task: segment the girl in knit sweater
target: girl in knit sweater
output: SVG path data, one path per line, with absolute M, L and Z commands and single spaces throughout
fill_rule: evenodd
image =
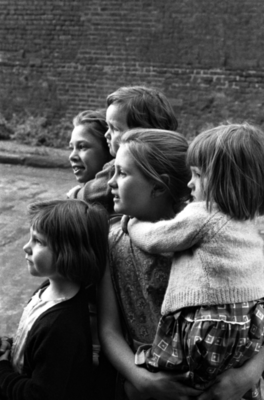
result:
M 136 354 L 136 364 L 145 365 L 152 370 L 173 370 L 181 373 L 185 371 L 191 385 L 197 387 L 204 387 L 225 370 L 241 366 L 245 361 L 257 354 L 263 342 L 264 320 L 263 300 L 264 294 L 264 267 L 263 242 L 256 229 L 255 217 L 264 213 L 264 133 L 257 128 L 245 123 L 220 126 L 202 133 L 191 143 L 187 156 L 187 162 L 191 169 L 192 177 L 188 185 L 192 192 L 193 201 L 173 219 L 160 221 L 155 223 L 131 219 L 128 224 L 128 230 L 132 241 L 148 253 L 175 252 L 168 285 L 163 301 L 160 320 L 152 347 L 143 345 Z M 260 399 L 260 383 L 245 398 Z
M 2 351 L 0 357 L 0 398 L 10 400 L 30 399 L 34 400 L 82 400 L 95 399 L 93 387 L 92 343 L 87 298 L 91 285 L 99 281 L 104 271 L 107 259 L 108 235 L 108 218 L 106 212 L 100 207 L 78 200 L 54 200 L 30 205 L 29 212 L 31 220 L 30 239 L 24 247 L 29 274 L 47 279 L 33 295 L 24 310 L 11 351 L 6 340 L 2 340 Z

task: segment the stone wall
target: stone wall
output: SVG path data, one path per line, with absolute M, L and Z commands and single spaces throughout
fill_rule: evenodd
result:
M 0 111 L 7 113 L 20 112 L 27 114 L 60 116 L 65 115 L 71 119 L 79 110 L 104 106 L 106 96 L 120 86 L 140 84 L 153 86 L 161 90 L 170 98 L 179 120 L 179 131 L 192 136 L 208 124 L 217 124 L 226 120 L 235 121 L 249 120 L 264 127 L 264 0 L 89 0 L 0 0 Z

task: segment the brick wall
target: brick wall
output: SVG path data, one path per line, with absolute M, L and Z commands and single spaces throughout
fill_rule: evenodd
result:
M 0 110 L 7 112 L 22 112 L 26 114 L 40 114 L 45 113 L 65 115 L 71 119 L 79 110 L 104 106 L 106 95 L 122 85 L 144 84 L 153 86 L 161 90 L 170 98 L 179 120 L 179 131 L 192 135 L 208 124 L 216 124 L 228 119 L 232 121 L 248 120 L 264 127 L 264 4 L 262 0 L 74 0 L 0 0 Z

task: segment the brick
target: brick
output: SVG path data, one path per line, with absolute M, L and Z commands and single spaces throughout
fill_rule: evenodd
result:
M 263 111 L 264 69 L 264 27 L 262 21 L 264 2 L 260 0 L 241 0 L 235 3 L 228 0 L 187 0 L 167 0 L 165 4 L 159 0 L 137 0 L 125 2 L 120 0 L 94 0 L 90 1 L 82 0 L 0 0 L 0 98 L 8 98 L 10 106 L 15 108 L 18 103 L 25 114 L 49 112 L 57 103 L 71 119 L 80 109 L 104 107 L 106 96 L 121 85 L 141 84 L 154 86 L 164 92 L 170 99 L 179 119 L 179 128 L 184 133 L 197 132 L 207 123 L 218 123 L 228 116 L 234 119 L 249 119 L 264 124 Z

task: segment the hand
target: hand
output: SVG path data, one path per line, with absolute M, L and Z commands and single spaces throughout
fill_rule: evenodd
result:
M 82 188 L 80 187 L 82 186 L 78 185 L 74 187 L 69 190 L 66 196 L 68 197 L 66 198 L 76 198 L 77 192 Z
M 184 400 L 197 399 L 202 392 L 203 391 L 192 388 L 184 383 L 186 380 L 186 375 L 175 375 L 175 373 L 163 372 L 153 373 L 149 372 L 148 378 L 145 374 L 144 383 L 145 387 L 141 390 L 138 388 L 139 392 L 141 396 L 139 400 L 147 399 L 166 400 Z M 133 395 L 136 393 L 128 385 L 127 388 L 131 390 L 129 394 Z M 130 400 L 135 400 L 132 396 Z
M 6 351 L 11 349 L 12 345 L 12 341 L 14 341 L 10 338 L 6 337 L 2 337 L 1 339 L 0 337 L 0 356 L 6 352 Z
M 121 221 L 121 227 L 123 231 L 123 232 L 127 234 L 128 232 L 127 226 L 130 218 L 131 217 L 127 215 L 123 215 Z
M 231 369 L 226 371 L 217 377 L 213 384 L 200 396 L 199 395 L 198 400 L 227 400 L 241 400 L 243 396 L 253 385 L 252 381 L 242 374 L 242 368 L 237 368 L 235 369 Z
M 5 360 L 9 361 L 10 355 L 10 349 L 6 350 L 4 353 L 0 353 L 1 354 L 0 357 L 0 361 L 4 361 Z
M 12 340 L 11 338 L 3 337 L 0 340 L 0 361 L 7 360 L 9 360 L 11 347 L 12 345 Z
M 140 392 L 128 381 L 125 381 L 124 386 L 125 391 L 126 395 L 127 396 L 129 400 L 142 400 L 146 399 L 145 397 L 141 396 Z

